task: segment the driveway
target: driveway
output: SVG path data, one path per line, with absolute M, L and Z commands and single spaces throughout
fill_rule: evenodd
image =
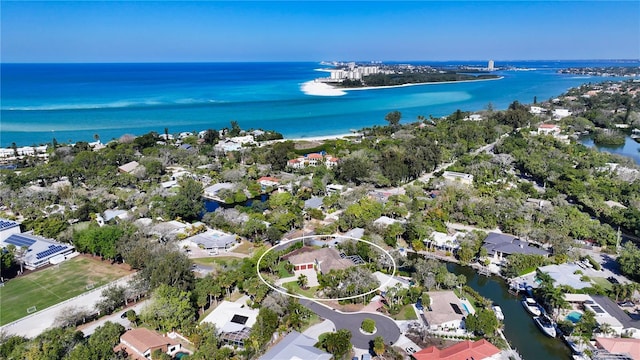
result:
M 300 303 L 318 315 L 322 318 L 330 320 L 335 326 L 335 330 L 344 329 L 349 330 L 352 334 L 351 344 L 355 347 L 361 349 L 369 349 L 374 338 L 378 336 L 382 336 L 387 344 L 392 344 L 398 341 L 401 334 L 400 330 L 395 321 L 380 314 L 364 312 L 348 313 L 335 310 L 319 303 L 307 300 L 301 300 Z M 361 322 L 367 318 L 375 320 L 377 331 L 372 335 L 365 335 L 360 330 Z

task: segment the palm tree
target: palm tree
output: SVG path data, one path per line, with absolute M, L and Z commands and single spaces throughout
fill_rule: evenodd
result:
M 300 288 L 304 289 L 306 288 L 308 283 L 308 279 L 306 275 L 304 274 L 300 274 L 297 280 L 297 284 L 301 287 Z

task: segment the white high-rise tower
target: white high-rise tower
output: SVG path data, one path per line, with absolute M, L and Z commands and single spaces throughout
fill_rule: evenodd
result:
M 488 69 L 489 71 L 493 71 L 495 69 L 494 66 L 494 60 L 489 60 L 488 63 Z

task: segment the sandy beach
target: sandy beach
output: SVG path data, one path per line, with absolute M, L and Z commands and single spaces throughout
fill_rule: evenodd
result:
M 472 80 L 451 81 L 419 83 L 412 83 L 399 85 L 387 86 L 362 87 L 352 88 L 339 88 L 326 83 L 313 80 L 306 82 L 301 85 L 301 91 L 307 95 L 318 96 L 339 96 L 346 95 L 348 91 L 371 90 L 395 88 L 412 86 L 435 85 L 442 84 L 461 83 L 481 81 L 490 81 L 503 79 L 503 77 L 501 76 L 496 78 Z
M 287 138 L 283 140 L 287 141 L 285 140 L 298 141 L 317 141 L 330 140 L 341 139 L 343 138 L 357 136 L 357 133 L 346 133 L 344 134 L 331 135 L 319 136 L 307 137 Z

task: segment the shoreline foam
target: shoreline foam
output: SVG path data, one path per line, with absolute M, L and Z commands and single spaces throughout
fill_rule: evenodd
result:
M 316 96 L 342 96 L 348 94 L 341 89 L 332 86 L 322 82 L 318 82 L 314 80 L 312 80 L 301 84 L 300 90 L 307 95 Z
M 303 83 L 300 90 L 307 95 L 318 96 L 341 96 L 346 95 L 348 91 L 374 90 L 381 89 L 385 89 L 405 87 L 413 86 L 434 85 L 443 84 L 462 83 L 486 81 L 500 80 L 504 78 L 502 75 L 496 78 L 471 80 L 450 81 L 436 82 L 414 83 L 403 84 L 399 85 L 381 86 L 358 87 L 354 88 L 342 88 L 333 86 L 326 83 L 313 80 Z

